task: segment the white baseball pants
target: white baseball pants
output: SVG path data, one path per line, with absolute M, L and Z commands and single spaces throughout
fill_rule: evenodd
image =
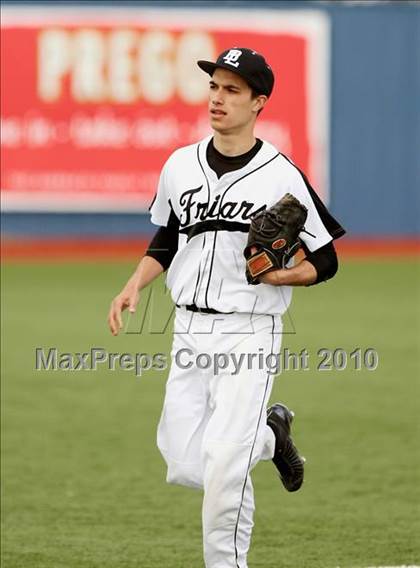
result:
M 176 310 L 171 368 L 167 384 L 163 410 L 158 429 L 157 444 L 167 464 L 167 482 L 191 487 L 204 489 L 202 515 L 205 568 L 247 568 L 247 557 L 253 524 L 254 500 L 250 472 L 259 460 L 273 458 L 275 441 L 273 433 L 266 423 L 266 408 L 271 391 L 274 374 L 267 367 L 265 360 L 268 355 L 279 352 L 281 341 L 281 317 L 248 314 L 212 315 L 190 312 L 182 307 Z M 228 358 L 227 368 L 221 370 L 214 362 L 225 363 Z M 242 365 L 234 364 L 242 359 Z

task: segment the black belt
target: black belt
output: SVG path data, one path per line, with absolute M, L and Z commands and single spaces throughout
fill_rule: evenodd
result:
M 231 314 L 235 312 L 221 312 L 211 308 L 201 308 L 194 304 L 181 306 L 177 304 L 175 305 L 178 307 L 183 307 L 188 311 L 196 312 L 200 313 L 209 314 Z

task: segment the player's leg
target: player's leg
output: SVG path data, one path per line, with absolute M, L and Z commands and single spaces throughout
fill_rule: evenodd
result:
M 241 507 L 234 537 L 236 545 L 237 562 L 238 566 L 242 568 L 247 566 L 247 556 L 251 542 L 252 530 L 254 525 L 253 518 L 255 506 L 254 499 L 254 492 L 251 477 L 252 476 L 248 475 L 242 500 L 242 507 Z
M 201 451 L 203 434 L 209 418 L 208 399 L 205 374 L 193 364 L 190 368 L 184 368 L 190 364 L 189 355 L 195 351 L 195 335 L 189 331 L 190 318 L 183 310 L 177 310 L 174 327 L 174 337 L 172 351 L 172 363 L 167 383 L 163 409 L 158 427 L 157 438 L 157 445 L 167 464 L 167 482 L 201 489 L 203 482 Z
M 278 353 L 280 346 L 280 336 L 279 322 L 270 316 L 261 316 L 254 324 L 254 333 L 242 336 L 226 333 L 224 341 L 225 351 L 238 357 L 244 354 L 246 360 L 237 374 L 229 372 L 213 377 L 210 387 L 212 403 L 214 410 L 206 429 L 203 442 L 204 485 L 203 520 L 204 553 L 207 568 L 246 568 L 246 557 L 250 542 L 253 523 L 254 502 L 250 472 L 260 459 L 272 459 L 274 451 L 274 436 L 266 424 L 266 408 L 272 387 L 273 377 L 264 364 L 260 369 L 257 361 L 249 362 L 247 353 L 256 353 L 264 362 L 270 353 Z M 244 317 L 237 315 L 231 317 L 231 324 L 239 328 Z

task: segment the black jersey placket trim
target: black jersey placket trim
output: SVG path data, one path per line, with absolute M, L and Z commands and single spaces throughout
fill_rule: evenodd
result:
M 195 304 L 196 302 L 196 298 L 198 287 L 200 281 L 201 271 L 201 259 L 200 262 L 196 280 L 193 298 L 193 303 Z M 206 242 L 206 235 L 204 232 L 204 235 L 202 247 L 202 251 L 204 250 Z M 207 258 L 205 264 L 206 267 L 207 262 Z
M 208 197 L 207 206 L 209 205 L 210 201 L 210 187 L 208 179 L 203 166 L 200 159 L 199 152 L 201 144 L 197 144 L 197 159 L 200 167 L 205 178 L 208 193 Z M 196 303 L 197 294 L 199 291 L 199 287 L 201 286 L 200 282 L 202 279 L 200 278 L 201 272 L 201 261 L 200 261 L 193 297 L 193 303 Z M 206 235 L 204 234 L 202 249 L 203 252 L 206 242 Z M 205 299 L 207 308 L 209 307 L 207 303 L 207 291 L 206 293 Z M 207 265 L 207 260 L 208 256 L 207 254 L 204 269 Z M 213 245 L 214 247 L 214 242 Z
M 278 153 L 269 160 L 263 164 L 254 169 L 233 182 L 224 192 L 221 198 L 219 206 L 219 212 L 217 216 L 217 221 L 219 218 L 224 198 L 226 194 L 233 186 L 247 177 L 252 174 L 261 169 L 267 165 L 280 155 L 280 153 Z M 209 307 L 207 301 L 210 282 L 211 280 L 215 250 L 215 246 L 217 234 L 218 231 L 216 229 L 213 243 L 212 254 L 209 275 L 206 288 L 205 299 L 206 303 L 206 307 Z
M 218 231 L 219 230 L 215 230 L 212 248 L 212 252 L 208 278 L 207 283 L 205 295 L 205 301 L 206 307 L 209 307 L 208 303 L 208 299 L 209 287 L 211 279 L 213 267 L 215 252 L 215 247 Z
M 270 380 L 270 373 L 268 369 L 264 392 L 262 400 L 258 419 L 255 433 L 254 438 L 251 449 L 246 471 L 244 482 L 242 489 L 241 497 L 234 534 L 234 541 L 235 557 L 236 567 L 240 568 L 238 561 L 237 536 L 241 513 L 243 504 L 244 496 L 252 461 L 253 454 L 257 438 L 263 412 L 265 405 L 265 401 Z M 273 315 L 271 315 L 272 323 L 272 330 L 271 353 L 273 352 L 274 346 L 274 342 L 275 320 Z

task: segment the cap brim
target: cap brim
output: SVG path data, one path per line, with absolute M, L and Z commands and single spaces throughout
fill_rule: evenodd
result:
M 201 59 L 196 63 L 200 68 L 211 76 L 214 74 L 215 69 L 226 69 L 234 73 L 240 77 L 253 89 L 259 90 L 258 86 L 253 84 L 248 78 L 235 68 L 232 68 L 232 65 L 221 63 L 214 63 L 211 61 L 205 61 Z
M 215 69 L 222 66 L 220 66 L 215 63 L 203 60 L 199 60 L 198 62 L 197 60 L 197 65 L 204 71 L 210 75 L 212 75 L 213 74 Z
M 203 60 L 198 60 L 197 64 L 200 68 L 211 76 L 212 76 L 216 68 L 220 68 L 225 69 L 234 73 L 238 75 L 252 88 L 258 90 L 258 86 L 253 85 L 253 83 L 249 81 L 249 79 L 239 71 L 235 68 L 232 68 L 232 65 L 220 63 L 220 64 Z

